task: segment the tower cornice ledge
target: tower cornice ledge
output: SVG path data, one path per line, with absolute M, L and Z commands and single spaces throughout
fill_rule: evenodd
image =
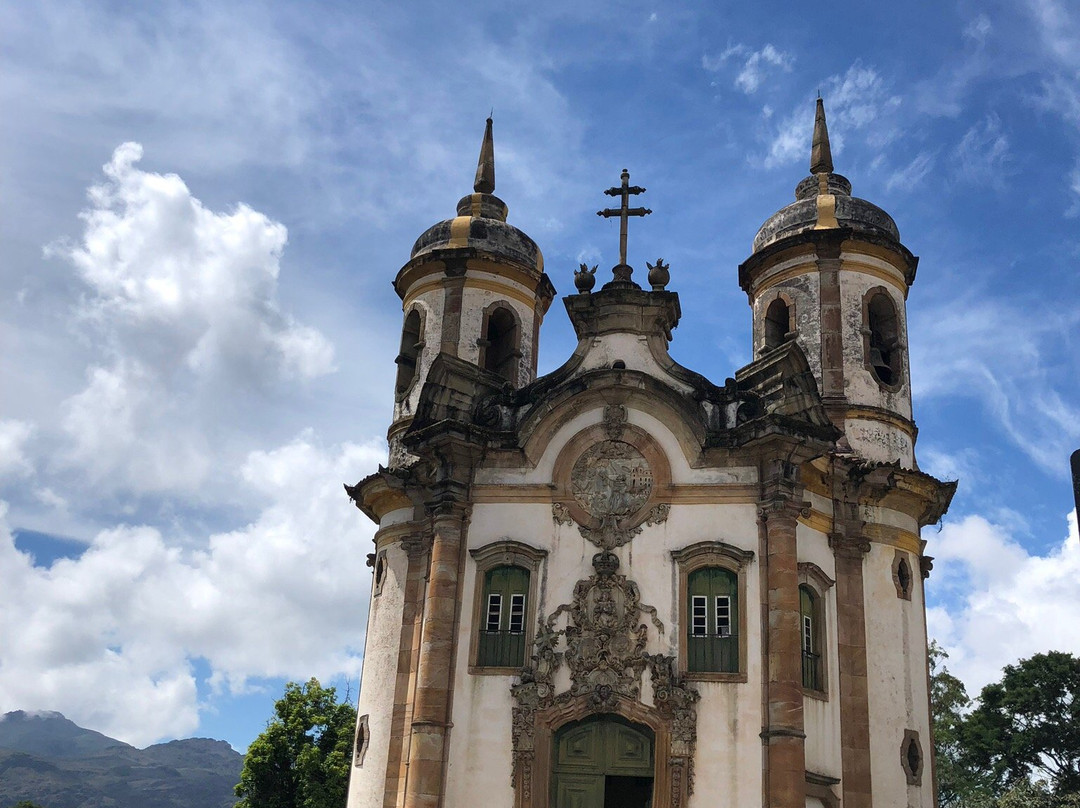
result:
M 862 463 L 852 465 L 848 473 L 860 505 L 869 505 L 895 509 L 917 518 L 920 528 L 938 522 L 948 510 L 957 487 L 957 481 L 942 481 L 922 471 L 902 468 L 898 463 Z
M 900 259 L 898 267 L 904 274 L 905 281 L 909 287 L 915 282 L 919 259 L 899 241 L 883 235 L 856 231 L 848 227 L 804 231 L 777 240 L 755 252 L 739 265 L 738 276 L 740 287 L 749 294 L 760 270 L 770 268 L 781 253 L 803 247 L 812 246 L 817 253 L 827 252 L 834 253 L 836 257 L 849 245 L 859 244 L 868 245 L 893 253 Z
M 344 484 L 345 491 L 359 510 L 378 525 L 384 516 L 392 511 L 415 505 L 407 492 L 407 484 L 403 473 L 392 471 L 380 466 L 379 470 L 352 486 Z

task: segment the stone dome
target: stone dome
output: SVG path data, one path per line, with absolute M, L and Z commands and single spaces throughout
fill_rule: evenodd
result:
M 436 250 L 458 248 L 471 248 L 500 257 L 504 257 L 538 271 L 543 269 L 542 255 L 536 243 L 522 231 L 506 222 L 507 207 L 501 199 L 489 193 L 474 193 L 461 199 L 458 204 L 456 217 L 437 223 L 424 232 L 414 243 L 411 253 L 411 259 Z
M 799 184 L 796 194 L 796 201 L 773 214 L 759 229 L 753 241 L 753 251 L 758 251 L 784 238 L 822 227 L 850 228 L 853 232 L 888 238 L 899 243 L 899 231 L 892 217 L 881 208 L 868 201 L 850 195 L 850 184 L 842 175 L 830 174 L 807 177 Z M 818 192 L 824 183 L 825 193 Z
M 851 196 L 851 182 L 846 178 L 833 172 L 831 149 L 822 98 L 818 98 L 815 118 L 810 165 L 811 175 L 805 178 L 795 187 L 796 201 L 770 216 L 757 232 L 753 242 L 753 251 L 758 251 L 785 238 L 816 229 L 845 228 L 861 234 L 886 238 L 899 243 L 899 231 L 892 217 L 879 207 L 865 200 Z

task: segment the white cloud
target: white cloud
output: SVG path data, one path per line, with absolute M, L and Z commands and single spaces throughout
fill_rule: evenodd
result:
M 220 422 L 224 402 L 241 399 L 246 389 L 257 390 L 276 380 L 313 378 L 333 371 L 333 347 L 317 330 L 297 322 L 277 306 L 277 283 L 287 236 L 285 227 L 243 204 L 226 214 L 206 209 L 178 176 L 143 171 L 135 166 L 143 154 L 139 144 L 124 143 L 104 168 L 107 181 L 89 189 L 91 207 L 81 214 L 85 229 L 78 244 L 53 244 L 48 252 L 68 260 L 88 289 L 75 310 L 99 358 L 87 371 L 86 387 L 62 405 L 62 426 L 70 441 L 60 461 L 84 470 L 91 480 L 140 491 L 196 488 L 208 475 L 212 461 L 205 434 L 207 424 Z
M 821 84 L 821 94 L 824 99 L 834 157 L 843 152 L 847 138 L 857 135 L 869 146 L 879 149 L 895 139 L 900 130 L 897 114 L 901 104 L 900 96 L 891 94 L 885 81 L 875 69 L 856 62 L 844 73 L 831 76 Z M 808 160 L 813 126 L 813 106 L 801 101 L 784 120 L 775 121 L 776 115 L 763 116 L 768 143 L 762 163 L 765 168 L 773 168 Z
M 60 559 L 47 569 L 34 567 L 29 556 L 16 550 L 0 504 L 0 634 L 5 638 L 0 669 L 0 711 L 21 708 L 56 709 L 78 722 L 140 746 L 163 737 L 183 736 L 197 729 L 200 710 L 191 660 L 202 657 L 211 668 L 211 685 L 227 693 L 243 692 L 251 677 L 357 676 L 363 644 L 363 614 L 371 574 L 364 563 L 373 529 L 342 492 L 342 481 L 354 481 L 384 458 L 384 446 L 348 445 L 320 448 L 309 433 L 275 450 L 250 453 L 239 480 L 267 503 L 256 519 L 241 529 L 213 535 L 202 549 L 184 550 L 153 526 L 121 526 L 99 533 L 79 559 Z
M 991 114 L 969 128 L 953 152 L 955 172 L 959 178 L 976 185 L 983 185 L 1000 189 L 1004 187 L 1004 182 L 1011 172 L 1009 167 L 1010 157 L 1010 146 L 1008 138 L 1002 131 L 1000 118 L 995 114 Z
M 33 472 L 33 465 L 26 453 L 26 445 L 35 431 L 33 426 L 26 422 L 14 419 L 0 420 L 0 480 L 7 478 L 24 477 Z
M 939 534 L 931 537 L 928 552 L 935 557 L 935 567 L 927 588 L 940 593 L 946 604 L 927 610 L 930 635 L 938 639 L 950 654 L 949 669 L 963 680 L 974 696 L 984 684 L 1000 679 L 1002 666 L 1047 650 L 1073 651 L 1080 646 L 1080 590 L 1075 583 L 1080 574 L 1080 545 L 1075 512 L 1068 515 L 1068 536 L 1043 556 L 1023 549 L 1010 528 L 972 514 L 955 523 L 947 522 Z
M 984 14 L 979 14 L 964 28 L 963 35 L 979 44 L 983 44 L 992 30 L 992 25 L 990 19 Z
M 886 183 L 886 189 L 890 191 L 897 190 L 914 190 L 934 167 L 935 155 L 930 152 L 920 152 L 909 164 L 893 172 Z
M 745 94 L 750 95 L 756 92 L 770 75 L 780 72 L 790 72 L 794 62 L 794 55 L 781 51 L 768 42 L 762 49 L 755 51 L 742 44 L 731 45 L 717 57 L 702 56 L 702 67 L 709 72 L 718 72 L 733 56 L 741 64 L 733 82 L 734 86 Z
M 1080 440 L 1080 407 L 1065 399 L 1055 390 L 1057 370 L 1047 367 L 1045 358 L 1056 354 L 1080 325 L 1080 313 L 1064 306 L 1045 311 L 1040 317 L 1032 317 L 1022 304 L 960 296 L 943 305 L 915 311 L 910 326 L 913 398 L 925 400 L 938 396 L 957 397 L 976 402 L 1022 452 L 1051 475 L 1061 477 L 1065 468 L 1064 460 Z
M 1070 206 L 1066 211 L 1066 216 L 1072 218 L 1080 215 L 1080 161 L 1077 162 L 1069 176 L 1069 189 L 1075 198 Z

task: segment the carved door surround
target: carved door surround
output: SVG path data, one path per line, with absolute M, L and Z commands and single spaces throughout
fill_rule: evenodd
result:
M 696 741 L 696 705 L 700 695 L 677 674 L 674 656 L 646 653 L 650 624 L 659 635 L 665 631 L 653 607 L 641 603 L 637 584 L 617 572 L 620 560 L 607 549 L 593 556 L 595 574 L 576 583 L 571 603 L 557 607 L 546 619 L 540 619 L 531 664 L 522 670 L 520 679 L 511 689 L 514 703 L 512 729 L 515 808 L 549 808 L 555 734 L 566 724 L 594 715 L 617 715 L 630 722 L 648 727 L 653 732 L 655 762 L 653 808 L 683 808 L 692 790 L 694 752 Z M 556 675 L 564 663 L 570 674 L 570 688 L 556 693 Z M 653 704 L 642 701 L 643 674 L 648 670 Z
M 609 550 L 627 543 L 641 531 L 641 525 L 666 521 L 670 507 L 666 502 L 671 497 L 671 471 L 666 455 L 655 439 L 642 429 L 627 422 L 627 410 L 623 404 L 610 404 L 605 407 L 602 423 L 584 429 L 568 441 L 557 457 L 553 472 L 553 518 L 558 522 L 574 521 L 583 536 L 602 550 Z

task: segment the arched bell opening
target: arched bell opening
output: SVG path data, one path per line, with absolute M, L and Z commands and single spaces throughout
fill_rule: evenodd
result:
M 896 306 L 886 291 L 874 289 L 868 294 L 865 306 L 866 344 L 866 365 L 877 382 L 885 387 L 892 388 L 898 387 L 902 380 L 902 358 L 900 324 Z
M 505 304 L 497 304 L 485 313 L 482 328 L 482 337 L 478 342 L 480 349 L 479 363 L 482 368 L 499 376 L 512 384 L 516 384 L 518 363 L 522 356 L 520 329 L 519 322 L 513 311 Z

